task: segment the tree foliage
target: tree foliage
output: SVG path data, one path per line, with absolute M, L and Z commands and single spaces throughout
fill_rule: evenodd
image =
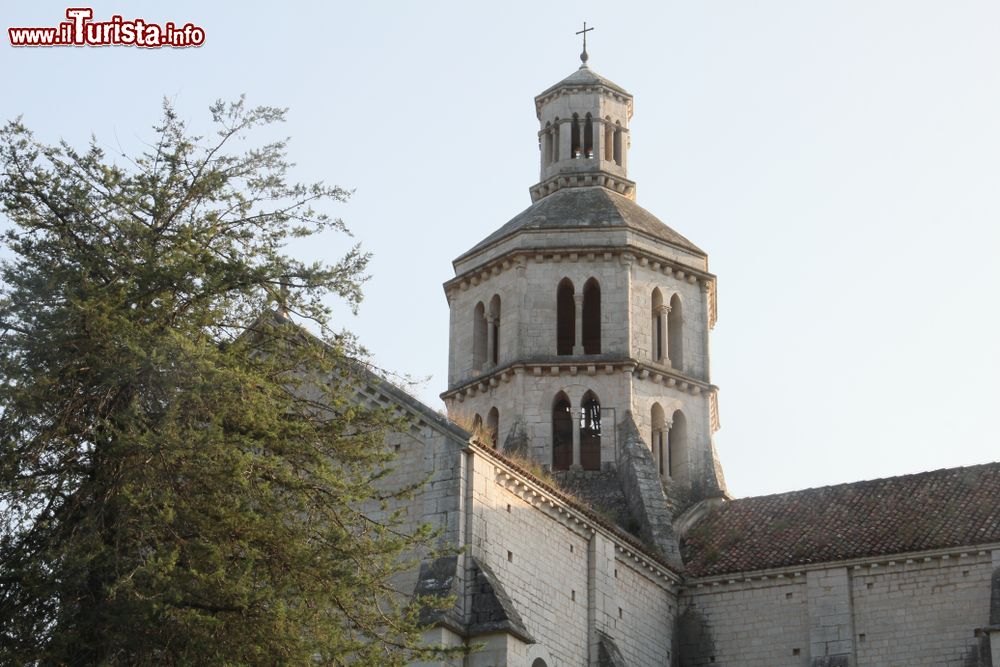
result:
M 0 304 L 0 658 L 5 664 L 179 665 L 184 664 L 399 664 L 430 655 L 417 647 L 416 603 L 393 596 L 390 578 L 407 565 L 405 557 L 431 542 L 428 530 L 404 531 L 400 514 L 387 511 L 369 517 L 360 510 L 397 500 L 377 493 L 388 455 L 381 443 L 390 418 L 381 411 L 361 408 L 350 394 L 360 381 L 347 337 L 311 338 L 280 313 L 291 313 L 315 322 L 326 332 L 331 312 L 324 299 L 331 294 L 356 307 L 368 257 L 356 246 L 334 264 L 305 264 L 285 254 L 289 239 L 346 227 L 319 210 L 348 196 L 340 187 L 289 183 L 285 141 L 246 147 L 246 135 L 284 118 L 279 108 L 249 108 L 241 101 L 211 107 L 217 137 L 193 137 L 168 103 L 148 149 L 118 165 L 92 140 L 87 150 L 40 144 L 18 120 L 0 132 L 0 201 L 7 218 Z

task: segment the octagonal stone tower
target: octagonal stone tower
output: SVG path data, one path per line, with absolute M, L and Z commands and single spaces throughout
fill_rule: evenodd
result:
M 655 472 L 677 510 L 701 499 L 726 493 L 712 439 L 719 425 L 716 387 L 710 381 L 709 332 L 716 319 L 716 282 L 703 251 L 635 203 L 636 184 L 626 177 L 633 99 L 624 89 L 592 71 L 585 62 L 579 69 L 535 98 L 541 166 L 540 181 L 529 189 L 533 204 L 454 261 L 455 276 L 444 285 L 450 308 L 449 388 L 442 395 L 451 417 L 469 424 L 480 423 L 498 447 L 520 453 L 554 470 L 618 470 L 627 442 L 640 441 L 647 451 L 645 466 Z

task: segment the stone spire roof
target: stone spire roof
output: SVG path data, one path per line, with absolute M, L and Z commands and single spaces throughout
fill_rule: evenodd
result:
M 686 238 L 662 222 L 650 212 L 626 197 L 603 187 L 563 188 L 537 201 L 455 260 L 456 263 L 500 241 L 520 232 L 537 231 L 604 229 L 614 228 L 631 230 L 700 256 L 707 254 Z
M 536 113 L 541 119 L 541 104 L 556 92 L 564 89 L 579 88 L 585 88 L 600 86 L 607 88 L 625 97 L 631 102 L 633 96 L 622 87 L 594 71 L 586 64 L 582 64 L 577 70 L 557 83 L 550 87 L 535 97 Z

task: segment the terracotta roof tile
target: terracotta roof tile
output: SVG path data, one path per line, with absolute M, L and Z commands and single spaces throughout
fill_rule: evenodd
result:
M 984 464 L 729 501 L 708 513 L 688 534 L 681 545 L 687 575 L 696 577 L 875 556 L 1000 542 L 1000 463 Z

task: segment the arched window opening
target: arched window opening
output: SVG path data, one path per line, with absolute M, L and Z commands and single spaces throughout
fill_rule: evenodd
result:
M 559 161 L 560 157 L 560 121 L 558 117 L 554 119 L 552 131 L 552 161 L 555 162 Z
M 565 393 L 561 392 L 556 396 L 553 404 L 552 415 L 552 470 L 568 470 L 572 464 L 573 452 L 573 418 L 571 410 L 571 404 Z
M 483 423 L 481 415 L 480 416 L 478 413 L 473 416 L 472 433 L 475 438 L 480 439 L 482 435 L 483 427 Z
M 599 399 L 591 390 L 584 395 L 581 405 L 580 422 L 580 463 L 584 470 L 600 470 L 601 466 L 601 409 Z
M 546 123 L 546 128 L 544 133 L 543 152 L 543 163 L 547 165 L 553 163 L 553 131 L 551 126 L 551 122 Z
M 571 125 L 571 158 L 576 159 L 581 157 L 581 130 L 579 116 L 573 113 Z
M 614 128 L 611 122 L 610 116 L 605 118 L 604 131 L 604 140 L 603 144 L 604 150 L 604 160 L 611 162 L 614 158 L 613 148 Z
M 557 355 L 572 355 L 575 342 L 575 317 L 574 288 L 572 283 L 568 278 L 564 278 L 559 284 L 557 290 Z
M 541 658 L 536 658 L 533 662 L 531 666 L 532 667 L 547 667 L 547 663 Z
M 672 480 L 686 483 L 688 467 L 688 440 L 686 418 L 680 410 L 674 412 L 671 425 L 668 434 L 668 464 L 667 471 Z
M 499 413 L 497 408 L 493 407 L 488 414 L 486 424 L 487 435 L 494 449 L 496 449 L 498 445 L 499 421 Z
M 658 403 L 654 403 L 651 410 L 651 446 L 654 462 L 660 475 L 665 475 L 667 470 L 666 465 L 667 454 L 665 451 L 665 415 L 663 409 Z
M 616 165 L 621 166 L 622 164 L 622 131 L 620 123 L 616 123 L 613 139 L 613 158 Z
M 499 353 L 500 341 L 499 336 L 500 332 L 501 302 L 499 295 L 494 295 L 490 303 L 489 314 L 489 324 L 488 339 L 489 347 L 487 357 L 494 367 L 499 364 Z
M 485 308 L 482 302 L 478 302 L 474 310 L 473 323 L 473 369 L 480 372 L 484 367 L 487 356 L 487 339 L 488 335 Z
M 670 310 L 667 317 L 668 323 L 668 354 L 672 367 L 678 370 L 682 370 L 684 366 L 683 345 L 683 321 L 682 304 L 678 295 L 674 294 L 670 300 Z
M 663 298 L 659 288 L 654 288 L 651 297 L 651 356 L 654 361 L 662 361 L 665 349 L 664 333 L 663 329 L 665 323 L 662 316 L 663 305 Z
M 590 112 L 585 116 L 583 143 L 583 153 L 586 158 L 594 158 L 593 143 L 593 122 Z
M 601 300 L 600 287 L 596 279 L 592 278 L 585 283 L 583 293 L 582 318 L 582 342 L 585 354 L 600 354 L 601 350 Z

